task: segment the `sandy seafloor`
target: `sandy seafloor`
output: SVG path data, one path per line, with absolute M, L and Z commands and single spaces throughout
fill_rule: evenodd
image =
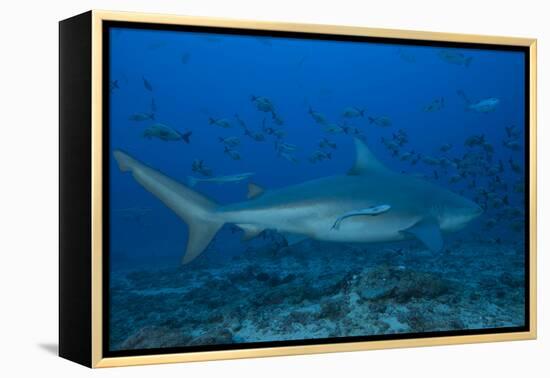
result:
M 268 243 L 248 248 L 245 253 L 222 262 L 215 256 L 201 258 L 190 265 L 159 268 L 141 268 L 111 273 L 110 344 L 113 350 L 123 350 L 352 336 L 360 336 L 523 326 L 525 306 L 524 299 L 524 263 L 523 244 L 502 244 L 491 241 L 468 242 L 459 239 L 448 243 L 444 252 L 432 253 L 418 243 L 362 245 L 333 244 L 308 240 L 290 247 L 275 236 Z

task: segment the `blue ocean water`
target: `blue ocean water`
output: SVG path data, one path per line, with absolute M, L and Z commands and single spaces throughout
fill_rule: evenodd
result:
M 426 332 L 523 326 L 525 320 L 524 271 L 525 193 L 524 56 L 522 52 L 188 32 L 113 28 L 110 32 L 110 151 L 119 149 L 185 185 L 191 177 L 206 179 L 249 172 L 252 178 L 230 183 L 198 182 L 192 189 L 223 205 L 246 200 L 248 181 L 272 190 L 327 176 L 346 174 L 355 161 L 354 137 L 364 141 L 373 154 L 391 170 L 421 178 L 476 202 L 485 212 L 461 231 L 444 235 L 444 249 L 435 253 L 416 240 L 371 244 L 324 242 L 310 239 L 289 246 L 284 236 L 269 230 L 250 241 L 242 243 L 239 227 L 225 225 L 197 260 L 181 265 L 188 238 L 187 224 L 127 173 L 122 172 L 110 153 L 110 348 L 117 350 Z

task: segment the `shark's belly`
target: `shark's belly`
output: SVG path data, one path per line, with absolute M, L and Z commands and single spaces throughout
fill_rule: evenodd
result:
M 234 212 L 227 212 L 222 215 L 225 221 L 232 223 L 253 225 L 261 229 L 270 229 L 285 233 L 301 234 L 313 237 L 316 225 L 312 219 L 318 219 L 320 214 L 310 207 L 306 208 L 289 206 L 287 207 L 268 209 L 257 209 Z
M 285 233 L 304 235 L 317 240 L 339 242 L 382 242 L 403 240 L 407 237 L 400 231 L 409 227 L 417 221 L 416 217 L 389 216 L 385 214 L 377 216 L 363 216 L 351 217 L 344 220 L 337 229 L 333 228 L 335 222 L 341 214 L 345 212 L 345 208 L 355 209 L 361 207 L 357 204 L 350 204 L 343 208 L 341 203 L 337 209 L 327 205 L 305 206 L 291 206 L 272 209 L 257 209 L 224 214 L 225 220 L 232 223 L 253 225 L 261 229 L 270 229 Z
M 330 219 L 319 219 L 312 229 L 315 230 L 311 237 L 320 240 L 338 242 L 365 242 L 363 243 L 397 241 L 405 239 L 406 235 L 400 231 L 414 224 L 414 220 L 408 218 L 398 219 L 383 217 L 360 216 L 346 219 L 337 228 L 333 228 L 334 220 Z

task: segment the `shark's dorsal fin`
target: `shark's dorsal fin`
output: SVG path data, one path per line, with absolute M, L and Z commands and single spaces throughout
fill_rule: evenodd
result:
M 355 147 L 356 151 L 356 159 L 353 167 L 348 171 L 348 175 L 365 175 L 370 173 L 383 172 L 389 170 L 381 163 L 361 140 L 357 138 L 354 138 Z
M 443 247 L 443 239 L 441 233 L 440 227 L 436 220 L 432 217 L 428 217 L 421 220 L 416 223 L 412 226 L 400 232 L 412 235 L 422 242 L 424 244 L 431 250 L 435 252 L 439 252 Z
M 247 197 L 248 199 L 252 199 L 257 197 L 264 193 L 265 190 L 260 186 L 256 184 L 252 183 L 248 183 L 248 190 Z

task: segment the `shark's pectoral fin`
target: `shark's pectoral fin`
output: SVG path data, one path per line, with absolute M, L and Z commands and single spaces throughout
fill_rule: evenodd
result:
M 241 228 L 244 232 L 244 233 L 241 239 L 243 241 L 247 241 L 252 239 L 258 236 L 264 229 L 260 227 L 254 225 L 246 224 L 237 224 L 237 226 Z
M 300 234 L 284 233 L 283 234 L 283 235 L 287 241 L 287 244 L 290 246 L 297 244 L 307 239 L 309 237 L 308 236 Z
M 257 197 L 264 193 L 265 190 L 260 186 L 253 183 L 249 183 L 248 186 L 248 190 L 247 197 L 248 199 L 252 199 Z
M 424 244 L 431 250 L 436 252 L 440 251 L 443 247 L 443 240 L 438 222 L 433 218 L 429 217 L 421 220 L 412 226 L 404 230 L 399 231 L 411 235 L 412 235 L 422 242 Z

